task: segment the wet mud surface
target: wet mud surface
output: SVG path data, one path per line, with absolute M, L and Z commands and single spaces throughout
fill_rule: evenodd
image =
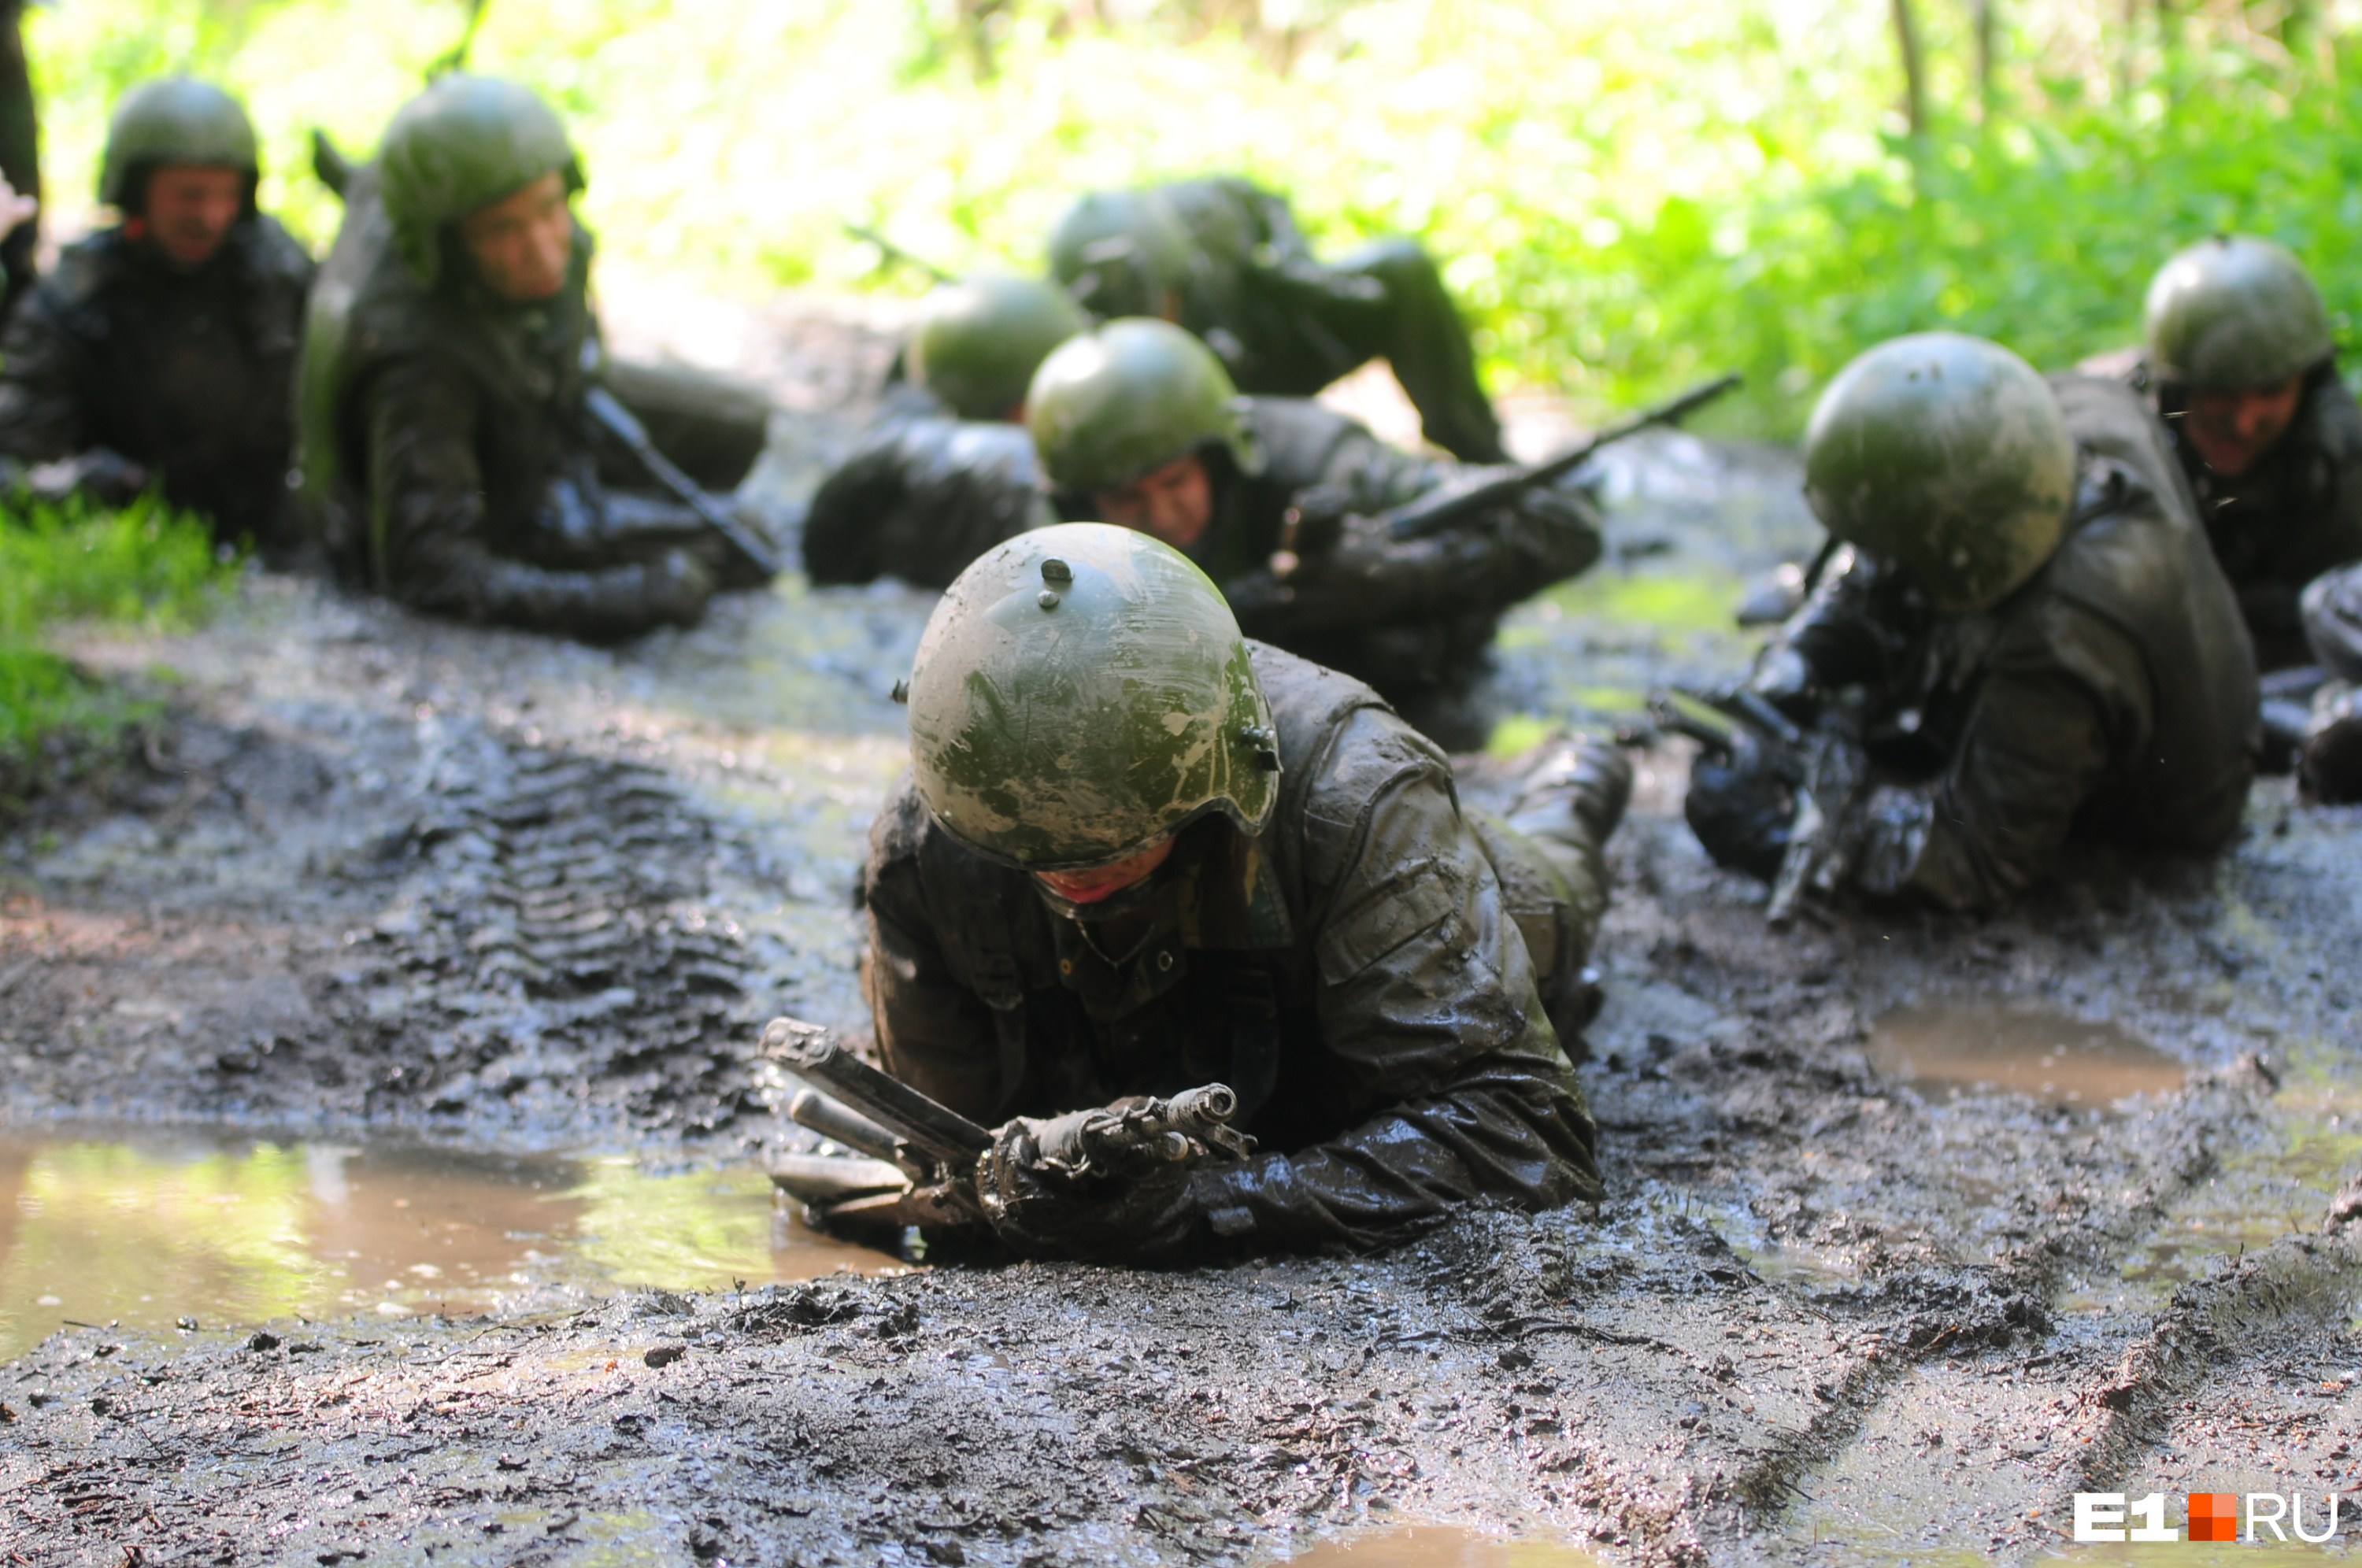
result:
M 1644 747 L 1599 959 L 1609 995 L 1581 1073 L 1603 1127 L 1607 1201 L 1552 1215 L 1481 1214 L 1378 1259 L 1280 1258 L 1183 1272 L 950 1264 L 871 1279 L 699 1275 L 659 1249 L 535 1273 L 505 1250 L 534 1228 L 481 1197 L 473 1297 L 430 1302 L 402 1246 L 365 1237 L 326 1295 L 144 1304 L 115 1326 L 41 1325 L 28 1245 L 78 1191 L 95 1236 L 125 1210 L 155 1223 L 155 1187 L 49 1186 L 49 1209 L 0 1212 L 0 1293 L 29 1347 L 0 1369 L 0 1545 L 22 1563 L 1257 1563 L 1319 1548 L 1330 1562 L 1704 1563 L 2023 1560 L 2058 1548 L 2076 1489 L 2278 1491 L 2345 1491 L 2362 1437 L 2357 1243 L 2328 1217 L 2362 1150 L 2352 955 L 2362 943 L 2362 815 L 2297 808 L 2283 784 L 2259 785 L 2240 845 L 2219 864 L 2076 856 L 2057 889 L 1989 922 L 1842 910 L 1773 933 L 1758 887 L 1712 867 L 1679 820 L 1685 743 Z M 259 579 L 203 634 L 74 641 L 92 668 L 162 684 L 171 715 L 151 738 L 0 840 L 0 1116 L 28 1163 L 162 1136 L 239 1137 L 281 1151 L 399 1142 L 467 1163 L 633 1161 L 653 1179 L 739 1180 L 778 1146 L 783 1084 L 748 1048 L 773 1012 L 862 1027 L 851 887 L 867 819 L 900 763 L 900 711 L 888 701 L 932 601 L 902 588 L 733 595 L 701 629 L 608 651 L 431 624 L 303 585 Z M 1730 668 L 1749 646 L 1727 618 L 1741 583 L 1812 545 L 1782 455 L 1667 438 L 1615 472 L 1609 563 L 1519 612 L 1503 639 L 1496 752 L 1462 768 L 1473 799 L 1503 788 L 1514 751 L 1562 723 L 1626 723 L 1647 685 Z M 257 1276 L 330 1253 L 308 1166 L 257 1220 Z M 833 437 L 823 421 L 774 452 L 782 496 Z M 704 1221 L 660 1204 L 603 1229 L 679 1235 Z

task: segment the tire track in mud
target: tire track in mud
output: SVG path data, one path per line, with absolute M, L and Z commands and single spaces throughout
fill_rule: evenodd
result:
M 469 732 L 453 737 L 426 764 L 431 808 L 383 855 L 399 866 L 392 897 L 371 923 L 346 934 L 343 956 L 325 980 L 326 1009 L 337 1032 L 349 1037 L 370 1116 L 464 1118 L 470 1132 L 553 1125 L 579 1133 L 586 1108 L 646 1128 L 709 1134 L 765 1106 L 754 1081 L 753 1040 L 765 1011 L 755 956 L 738 924 L 706 903 L 716 834 L 679 788 L 657 769 Z

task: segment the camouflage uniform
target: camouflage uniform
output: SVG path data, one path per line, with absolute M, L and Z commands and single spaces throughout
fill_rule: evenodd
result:
M 1402 542 L 1365 525 L 1364 519 L 1389 507 L 1478 477 L 1456 462 L 1416 457 L 1387 447 L 1357 422 L 1308 400 L 1252 397 L 1243 400 L 1243 423 L 1263 460 L 1260 473 L 1245 474 L 1216 450 L 1208 458 L 1215 475 L 1215 517 L 1188 554 L 1222 587 L 1245 633 L 1369 683 L 1418 729 L 1454 750 L 1481 747 L 1488 731 L 1473 690 L 1489 667 L 1491 643 L 1505 613 L 1548 586 L 1588 569 L 1602 551 L 1595 507 L 1579 490 L 1541 488 L 1486 510 L 1434 536 Z M 1283 589 L 1268 568 L 1291 507 L 1311 513 L 1302 568 Z M 1091 515 L 1088 498 L 1064 493 L 1056 503 L 1068 519 Z
M 1446 759 L 1359 683 L 1266 646 L 1249 645 L 1277 734 L 1281 796 L 1270 823 L 1253 836 L 1217 818 L 1188 828 L 1150 893 L 1142 933 L 1128 951 L 1109 956 L 1083 921 L 1055 908 L 1028 875 L 975 854 L 935 822 L 907 776 L 875 823 L 863 888 L 872 940 L 866 971 L 883 1056 L 897 1077 L 987 1124 L 1220 1080 L 1241 1091 L 1244 1126 L 1270 1151 L 1241 1165 L 1203 1170 L 1129 1249 L 1140 1255 L 1179 1256 L 1228 1244 L 1373 1246 L 1487 1198 L 1540 1209 L 1599 1198 L 1595 1129 L 1541 997 L 1573 977 L 1595 927 L 1604 878 L 1587 915 L 1573 909 L 1545 850 L 1502 823 L 1462 809 Z M 1619 757 L 1606 757 L 1578 810 L 1541 790 L 1524 814 L 1555 816 L 1558 859 L 1596 862 L 1629 782 Z
M 624 487 L 650 481 L 586 412 L 585 395 L 608 375 L 599 329 L 586 293 L 593 239 L 578 223 L 565 286 L 546 302 L 504 304 L 484 288 L 447 225 L 407 239 L 388 213 L 382 159 L 351 175 L 343 226 L 312 302 L 299 409 L 306 498 L 325 545 L 345 574 L 425 613 L 592 637 L 619 637 L 698 619 L 716 579 L 739 566 L 694 511 L 670 499 Z M 493 96 L 500 113 L 547 115 L 507 84 L 451 75 L 417 102 L 431 111 L 436 94 Z M 539 161 L 579 177 L 554 149 Z M 546 132 L 564 146 L 553 116 Z
M 2144 304 L 2144 349 L 2129 378 L 2164 420 L 2214 553 L 2239 600 L 2262 669 L 2274 670 L 2307 662 L 2298 600 L 2307 582 L 2332 568 L 2362 558 L 2362 411 L 2335 373 L 2330 318 L 2318 289 L 2295 255 L 2256 236 L 2222 235 L 2194 244 L 2173 256 L 2153 279 Z M 2186 413 L 2194 393 L 2266 393 L 2301 377 L 2300 399 L 2286 434 L 2235 478 L 2213 472 L 2187 430 Z
M 2186 486 L 2161 428 L 2120 382 L 2063 375 L 2049 381 L 2077 451 L 2065 538 L 2034 575 L 1989 609 L 1942 613 L 1905 575 L 1848 545 L 1834 555 L 1804 607 L 1785 624 L 1757 668 L 1757 690 L 1802 713 L 1815 693 L 1863 686 L 1875 789 L 1854 815 L 1851 884 L 1871 896 L 1914 896 L 1957 910 L 1990 907 L 2048 877 L 2070 836 L 2201 852 L 2219 848 L 2237 827 L 2251 774 L 2257 698 L 2255 667 L 2234 599 L 2191 512 Z M 1786 848 L 1787 802 L 1761 779 L 1702 762 L 1694 770 L 1687 815 L 1716 859 L 1769 876 Z
M 204 84 L 168 80 L 134 92 L 117 116 L 136 115 L 141 96 L 193 95 L 200 109 L 226 116 L 243 148 L 223 154 L 248 164 L 246 208 L 214 255 L 193 269 L 175 264 L 152 241 L 133 239 L 121 225 L 68 246 L 54 271 L 27 296 L 0 336 L 0 453 L 20 477 L 32 466 L 60 464 L 61 473 L 39 476 L 39 488 L 83 488 L 105 502 L 127 500 L 141 471 L 174 504 L 205 513 L 224 541 L 248 537 L 273 556 L 293 547 L 297 536 L 287 489 L 292 433 L 290 408 L 304 300 L 315 270 L 308 254 L 252 201 L 251 133 L 234 102 Z M 104 196 L 134 211 L 152 157 L 126 160 L 120 135 L 111 138 Z
M 1306 398 L 1374 359 L 1385 359 L 1422 417 L 1426 439 L 1467 462 L 1507 462 L 1499 425 L 1477 379 L 1468 333 L 1432 259 L 1415 239 L 1381 240 L 1330 264 L 1315 260 L 1286 199 L 1239 178 L 1227 176 L 1085 197 L 1068 215 L 1053 243 L 1054 268 L 1098 317 L 1166 314 L 1213 348 L 1242 392 Z M 1147 267 L 1120 269 L 1100 259 L 1111 230 L 1161 223 L 1177 227 L 1186 247 Z
M 2362 409 L 2329 363 L 2309 370 L 2296 416 L 2287 434 L 2247 471 L 2233 479 L 2211 471 L 2184 431 L 2182 414 L 2187 396 L 2180 387 L 2158 383 L 2145 364 L 2131 378 L 2172 433 L 2173 452 L 2193 491 L 2208 539 L 2233 589 L 2256 646 L 2259 668 L 2268 670 L 2306 663 L 2309 657 L 2298 600 L 2307 583 L 2328 569 L 2362 558 Z

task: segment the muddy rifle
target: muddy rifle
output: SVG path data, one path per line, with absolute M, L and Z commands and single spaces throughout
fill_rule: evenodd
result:
M 763 1053 L 807 1081 L 789 1104 L 788 1114 L 795 1122 L 868 1158 L 783 1154 L 772 1165 L 774 1185 L 810 1204 L 824 1220 L 896 1225 L 968 1225 L 981 1222 L 985 1212 L 975 1184 L 979 1163 L 994 1144 L 995 1134 L 865 1062 L 822 1028 L 784 1017 L 765 1027 Z M 1210 1084 L 1166 1098 L 1133 1097 L 1103 1108 L 1072 1112 L 1034 1124 L 1037 1172 L 1071 1180 L 1125 1175 L 1154 1164 L 1244 1158 L 1254 1142 L 1229 1124 L 1238 1112 L 1237 1095 L 1225 1085 Z
M 1806 889 L 1824 895 L 1833 892 L 1849 866 L 1849 820 L 1871 782 L 1860 714 L 1852 705 L 1833 700 L 1821 703 L 1808 728 L 1798 724 L 1759 692 L 1743 690 L 1715 692 L 1664 691 L 1651 697 L 1650 712 L 1659 726 L 1732 757 L 1739 772 L 1767 771 L 1789 787 L 1794 801 L 1787 839 L 1766 907 L 1767 922 L 1783 930 L 1792 922 Z
M 1520 467 L 1468 486 L 1432 492 L 1386 511 L 1374 520 L 1396 540 L 1411 539 L 1440 532 L 1463 517 L 1510 500 L 1528 490 L 1550 483 L 1579 468 L 1602 449 L 1650 427 L 1675 423 L 1742 384 L 1740 373 L 1731 372 L 1697 386 L 1603 431 L 1566 453 L 1539 464 Z
M 607 388 L 594 384 L 585 395 L 585 406 L 593 420 L 625 446 L 650 475 L 711 527 L 746 561 L 767 577 L 776 575 L 783 569 L 777 554 L 745 522 L 735 516 L 668 458 L 656 447 L 639 419 Z

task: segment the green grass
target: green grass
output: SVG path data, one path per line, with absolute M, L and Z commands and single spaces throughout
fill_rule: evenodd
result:
M 216 554 L 205 524 L 145 497 L 117 513 L 81 505 L 0 505 L 0 793 L 17 795 L 39 784 L 50 742 L 96 743 L 153 714 L 156 705 L 89 675 L 42 646 L 43 631 L 57 621 L 85 619 L 171 631 L 193 624 L 207 611 L 237 567 Z
M 1935 110 L 1928 136 L 1903 135 L 1885 6 L 1853 0 L 1661 0 L 1639 25 L 1618 0 L 1013 0 L 997 11 L 989 76 L 963 44 L 950 0 L 491 0 L 475 62 L 538 85 L 571 117 L 591 178 L 584 206 L 612 263 L 685 274 L 749 295 L 782 284 L 914 290 L 923 283 L 845 236 L 844 219 L 879 223 L 905 247 L 954 268 L 1039 266 L 1043 236 L 1073 191 L 1094 185 L 1235 169 L 1288 190 L 1319 244 L 1335 248 L 1387 230 L 1422 235 L 1444 259 L 1496 383 L 1562 387 L 1593 405 L 1636 403 L 1725 367 L 1748 371 L 1749 392 L 1701 417 L 1704 428 L 1793 436 L 1820 385 L 1852 355 L 1892 333 L 1945 326 L 1997 337 L 2047 367 L 2131 339 L 2146 280 L 2170 251 L 2224 226 L 2278 235 L 2311 261 L 2342 319 L 2362 321 L 2362 271 L 2345 263 L 2362 232 L 2362 54 L 2339 39 L 2292 32 L 2307 7 L 2120 7 L 2111 0 L 2017 0 L 1993 7 L 2003 23 L 1989 126 L 1977 123 L 1965 6 L 1920 0 Z M 333 233 L 337 207 L 306 173 L 304 134 L 317 123 L 361 152 L 461 27 L 458 0 L 81 0 L 28 14 L 45 97 L 53 199 L 68 210 L 86 201 L 108 104 L 130 82 L 175 65 L 215 73 L 249 96 L 265 137 L 265 200 L 317 245 Z

